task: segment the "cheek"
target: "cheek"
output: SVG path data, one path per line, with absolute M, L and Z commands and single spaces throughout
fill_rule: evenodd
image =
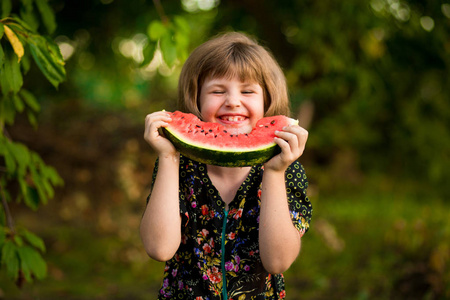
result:
M 203 121 L 212 121 L 212 117 L 216 114 L 215 113 L 214 107 L 210 101 L 200 101 L 200 112 L 202 116 Z

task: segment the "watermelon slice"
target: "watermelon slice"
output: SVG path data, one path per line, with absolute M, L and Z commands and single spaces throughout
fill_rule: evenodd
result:
M 176 111 L 170 113 L 172 121 L 168 126 L 161 129 L 163 133 L 174 145 L 180 153 L 192 159 L 202 163 L 229 167 L 236 167 L 251 166 L 256 164 L 265 162 L 282 151 L 274 141 L 275 131 L 292 124 L 298 124 L 298 121 L 281 115 L 264 118 L 258 121 L 250 134 L 235 134 L 231 133 L 221 124 L 202 121 L 193 114 Z

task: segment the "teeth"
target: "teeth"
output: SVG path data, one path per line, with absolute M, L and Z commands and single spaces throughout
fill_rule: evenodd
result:
M 227 121 L 233 122 L 242 121 L 246 118 L 245 117 L 239 116 L 229 116 L 221 118 Z

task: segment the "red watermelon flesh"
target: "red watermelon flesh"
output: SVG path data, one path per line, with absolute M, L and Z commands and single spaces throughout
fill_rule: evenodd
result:
M 175 146 L 184 155 L 200 162 L 217 165 L 233 167 L 244 166 L 248 166 L 264 162 L 280 152 L 279 146 L 274 143 L 275 131 L 280 130 L 285 126 L 293 124 L 298 124 L 298 121 L 281 115 L 268 117 L 259 120 L 251 132 L 247 134 L 234 134 L 232 129 L 227 128 L 220 124 L 209 122 L 203 122 L 199 118 L 192 114 L 176 111 L 171 113 L 172 122 L 168 126 L 162 129 L 165 135 Z

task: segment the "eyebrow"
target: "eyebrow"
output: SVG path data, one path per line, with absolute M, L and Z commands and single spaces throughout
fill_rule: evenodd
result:
M 225 87 L 226 85 L 225 83 L 217 82 L 212 81 L 214 82 L 207 84 L 203 85 L 207 88 L 216 87 Z M 245 88 L 252 87 L 259 85 L 258 83 L 241 83 L 240 86 L 241 87 Z

